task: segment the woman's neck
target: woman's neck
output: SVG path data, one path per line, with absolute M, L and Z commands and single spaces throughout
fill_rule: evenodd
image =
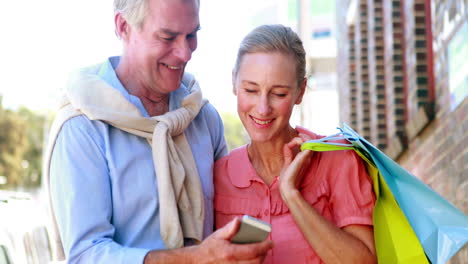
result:
M 283 150 L 285 144 L 298 135 L 297 131 L 291 127 L 288 130 L 288 132 L 274 140 L 265 142 L 257 142 L 253 141 L 249 144 L 248 148 L 248 152 L 249 158 L 254 168 L 259 176 L 263 179 L 266 184 L 270 185 L 273 181 L 275 177 L 279 175 L 283 166 L 284 161 L 284 157 Z

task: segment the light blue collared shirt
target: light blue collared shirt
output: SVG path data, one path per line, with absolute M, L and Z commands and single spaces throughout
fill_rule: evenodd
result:
M 68 120 L 63 126 L 58 136 L 51 160 L 50 177 L 51 192 L 53 205 L 67 259 L 71 263 L 142 263 L 148 251 L 156 249 L 165 249 L 160 233 L 159 208 L 158 189 L 153 163 L 151 147 L 145 139 L 125 132 L 101 121 L 92 121 L 82 115 Z M 222 122 L 217 112 L 211 104 L 206 104 L 186 130 L 185 134 L 196 162 L 202 185 L 205 201 L 205 214 L 204 233 L 205 237 L 213 231 L 213 165 L 215 160 L 227 154 L 227 148 L 224 138 Z M 120 92 L 141 111 L 144 116 L 149 117 L 140 99 L 128 93 L 116 76 L 115 69 L 119 62 L 119 57 L 112 57 L 100 66 L 84 71 L 93 71 L 105 81 Z M 170 110 L 179 109 L 182 99 L 189 93 L 183 84 L 179 89 L 170 94 Z

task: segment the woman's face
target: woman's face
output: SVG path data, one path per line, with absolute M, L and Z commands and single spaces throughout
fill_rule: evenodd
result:
M 296 64 L 292 56 L 277 52 L 272 53 L 248 53 L 244 55 L 239 66 L 237 75 L 233 77 L 234 92 L 237 96 L 237 108 L 239 116 L 250 137 L 253 142 L 264 142 L 282 138 L 290 134 L 291 127 L 289 121 L 295 104 L 300 104 L 306 84 L 305 80 L 301 83 L 301 87 L 298 87 L 298 82 L 296 78 Z

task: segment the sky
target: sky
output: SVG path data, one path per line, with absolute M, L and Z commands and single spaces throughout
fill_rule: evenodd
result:
M 3 27 L 3 39 L 0 43 L 0 92 L 3 96 L 3 106 L 13 109 L 23 105 L 34 110 L 53 109 L 55 101 L 70 71 L 101 62 L 110 56 L 119 55 L 122 46 L 114 33 L 112 0 L 82 0 L 78 1 L 64 0 L 24 0 L 22 1 L 5 1 L 1 6 L 0 23 Z M 235 111 L 235 98 L 231 92 L 231 70 L 235 59 L 237 48 L 242 38 L 252 27 L 248 22 L 253 11 L 265 1 L 253 1 L 239 0 L 233 1 L 203 0 L 200 9 L 201 30 L 199 34 L 199 45 L 187 67 L 187 71 L 194 73 L 199 81 L 205 96 L 221 111 Z
M 98 62 L 108 54 L 116 52 L 121 48 L 113 35 L 112 26 L 112 1 L 108 0 L 93 1 L 89 0 L 74 1 L 68 0 L 47 0 L 43 1 L 25 0 L 23 1 L 5 1 L 2 5 L 0 23 L 3 27 L 2 40 L 0 44 L 0 92 L 3 96 L 3 105 L 12 108 L 24 105 L 34 110 L 53 108 L 54 101 L 65 81 L 69 72 L 75 68 Z
M 70 72 L 77 69 L 102 62 L 110 56 L 120 55 L 121 45 L 114 32 L 113 13 L 113 0 L 82 0 L 78 1 L 66 0 L 23 0 L 21 1 L 4 1 L 0 10 L 0 23 L 3 27 L 0 45 L 0 95 L 3 95 L 3 107 L 15 109 L 22 105 L 39 112 L 49 112 L 55 110 L 57 100 Z M 244 36 L 256 26 L 252 21 L 259 21 L 254 17 L 260 9 L 278 0 L 202 0 L 200 12 L 201 29 L 198 35 L 198 47 L 187 66 L 186 71 L 193 73 L 199 82 L 205 97 L 221 112 L 236 112 L 236 97 L 232 94 L 231 73 L 239 44 Z M 308 127 L 315 130 L 334 131 L 336 122 L 328 116 L 319 116 L 315 127 Z M 323 104 L 328 101 L 317 99 L 314 103 Z M 318 108 L 329 107 L 317 105 Z

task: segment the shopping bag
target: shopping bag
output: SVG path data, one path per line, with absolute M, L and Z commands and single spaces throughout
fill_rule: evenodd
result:
M 461 248 L 465 245 L 468 240 L 468 216 L 459 210 L 425 184 L 417 178 L 404 169 L 345 124 L 341 129 L 341 135 L 349 141 L 355 150 L 361 151 L 363 155 L 373 161 L 383 180 L 389 188 L 399 207 L 404 214 L 410 224 L 430 261 L 434 264 L 441 264 L 445 263 Z
M 332 151 L 337 150 L 352 149 L 356 151 L 358 155 L 362 157 L 365 162 L 368 173 L 371 178 L 375 195 L 376 195 L 376 201 L 373 213 L 374 235 L 375 245 L 377 253 L 378 263 L 407 264 L 412 264 L 416 263 L 420 264 L 429 263 L 422 247 L 417 237 L 408 221 L 396 202 L 394 197 L 371 158 L 366 155 L 361 149 L 355 147 L 351 144 L 345 144 L 334 141 L 344 137 L 336 135 L 316 140 L 312 140 L 303 144 L 301 148 L 316 151 Z

